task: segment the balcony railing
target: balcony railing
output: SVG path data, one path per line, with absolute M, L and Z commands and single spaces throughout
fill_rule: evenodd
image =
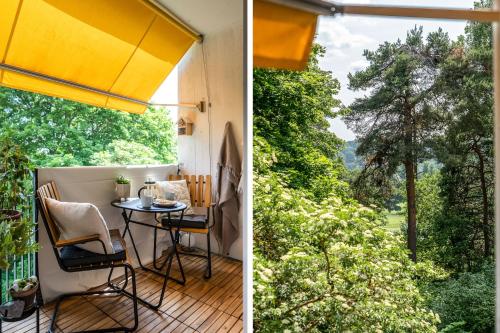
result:
M 17 279 L 26 278 L 36 274 L 36 253 L 31 253 L 26 255 L 13 257 L 10 263 L 10 268 L 6 271 L 0 271 L 0 305 L 10 300 L 9 288 L 13 281 Z M 35 198 L 34 194 L 26 195 L 26 201 L 23 205 L 22 213 L 24 217 L 29 217 L 33 223 L 36 219 Z M 36 243 L 35 234 L 34 233 L 31 240 L 32 243 Z

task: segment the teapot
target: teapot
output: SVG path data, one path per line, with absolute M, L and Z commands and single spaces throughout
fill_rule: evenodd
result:
M 141 203 L 143 208 L 150 208 L 153 204 L 153 203 L 157 196 L 157 189 L 156 182 L 151 179 L 152 178 L 146 178 L 148 179 L 144 182 L 144 186 L 139 189 L 138 194 L 139 199 L 140 197 Z

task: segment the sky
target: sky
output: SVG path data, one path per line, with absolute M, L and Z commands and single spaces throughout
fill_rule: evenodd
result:
M 160 86 L 153 96 L 150 100 L 151 103 L 166 104 L 175 104 L 179 103 L 178 96 L 178 66 L 175 66 L 171 72 L 165 80 Z M 169 107 L 166 109 L 170 110 L 170 116 L 175 123 L 177 120 L 178 107 Z
M 336 17 L 320 17 L 317 34 L 316 42 L 326 47 L 326 55 L 320 62 L 320 67 L 325 70 L 329 70 L 340 81 L 341 91 L 337 97 L 347 106 L 358 96 L 363 97 L 364 92 L 352 92 L 347 89 L 348 83 L 347 77 L 348 73 L 360 70 L 368 65 L 362 54 L 364 49 L 376 50 L 377 46 L 385 41 L 395 42 L 398 38 L 405 40 L 407 31 L 416 26 L 423 26 L 424 33 L 435 31 L 440 27 L 449 34 L 450 39 L 455 39 L 463 33 L 466 23 L 462 21 L 389 18 L 347 15 Z M 415 6 L 455 8 L 473 8 L 474 0 L 353 0 L 349 1 L 336 1 L 340 3 L 382 5 Z M 351 140 L 355 139 L 354 133 L 348 129 L 341 119 L 333 119 L 331 130 L 344 140 Z

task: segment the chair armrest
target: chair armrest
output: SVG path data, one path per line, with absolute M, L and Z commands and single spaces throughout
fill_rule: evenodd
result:
M 58 240 L 54 246 L 58 248 L 71 245 L 82 244 L 89 242 L 96 241 L 100 241 L 100 235 L 98 234 L 92 234 L 94 235 L 90 235 L 63 240 Z

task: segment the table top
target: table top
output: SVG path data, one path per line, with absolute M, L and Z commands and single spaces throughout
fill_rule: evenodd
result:
M 130 198 L 126 201 L 115 200 L 110 204 L 113 206 L 119 208 L 136 211 L 140 212 L 157 213 L 164 213 L 179 212 L 184 210 L 188 207 L 184 203 L 178 202 L 176 206 L 169 208 L 163 207 L 151 206 L 150 208 L 146 208 L 142 207 L 141 200 L 138 198 Z

